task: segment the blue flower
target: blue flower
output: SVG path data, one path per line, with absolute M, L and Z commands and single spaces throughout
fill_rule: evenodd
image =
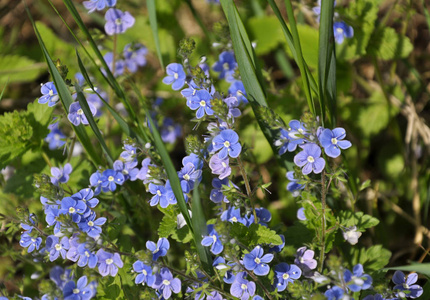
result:
M 145 265 L 142 261 L 138 260 L 133 264 L 133 268 L 134 272 L 139 273 L 136 277 L 135 279 L 135 283 L 138 284 L 146 283 L 149 287 L 152 287 L 155 281 L 156 277 L 153 273 L 153 272 L 150 266 Z
M 70 242 L 71 247 L 67 253 L 67 258 L 75 262 L 77 261 L 77 265 L 80 267 L 85 267 L 87 264 L 89 268 L 93 268 L 97 266 L 98 258 L 96 254 L 88 249 L 86 243 L 79 244 L 76 240 L 76 243 L 73 238 L 72 239 L 71 237 Z
M 245 88 L 242 81 L 238 80 L 235 80 L 231 85 L 228 90 L 228 94 L 237 98 L 240 104 L 241 103 L 248 103 L 247 96 L 247 92 L 246 94 Z
M 77 201 L 83 201 L 87 206 L 87 213 L 89 208 L 94 208 L 99 202 L 100 201 L 96 198 L 93 198 L 94 194 L 94 192 L 89 188 L 85 188 L 87 189 L 83 189 L 76 193 L 70 197 Z
M 308 130 L 305 128 L 304 123 L 301 122 L 297 120 L 291 120 L 289 123 L 288 136 L 293 140 L 297 140 L 295 141 L 299 144 L 303 143 L 303 138 L 306 136 L 308 136 Z
M 209 234 L 202 239 L 201 244 L 204 246 L 211 246 L 211 247 L 210 251 L 214 254 L 216 255 L 222 252 L 223 250 L 223 246 L 219 238 L 221 238 L 220 237 L 214 228 L 214 224 L 213 226 L 212 224 L 207 226 L 207 231 L 208 229 Z
M 191 81 L 187 83 L 188 87 L 188 88 L 183 89 L 181 92 L 182 96 L 186 98 L 187 100 L 191 98 L 191 97 L 196 95 L 197 91 L 201 89 L 201 87 L 197 86 L 193 80 L 191 80 Z
M 200 180 L 202 175 L 202 170 L 197 169 L 197 171 L 192 163 L 188 163 L 178 172 L 178 176 L 181 181 L 181 187 L 184 192 L 187 193 L 194 189 L 194 184 Z
M 68 163 L 67 162 L 64 166 L 64 168 L 60 167 L 61 168 L 53 167 L 51 169 L 51 175 L 52 175 L 51 179 L 51 183 L 57 186 L 60 184 L 58 183 L 65 183 L 69 180 L 69 176 L 72 171 L 72 166 Z
M 86 98 L 87 102 L 92 104 L 96 109 L 96 114 L 93 116 L 97 118 L 101 116 L 102 115 L 102 111 L 101 109 L 104 105 L 103 101 L 100 98 L 97 94 L 86 94 Z M 99 90 L 99 94 L 106 102 L 108 98 L 106 93 Z
M 124 33 L 127 29 L 132 27 L 134 24 L 135 20 L 133 16 L 128 12 L 122 12 L 122 11 L 118 9 L 111 8 L 106 12 L 105 17 L 106 23 L 104 27 L 106 32 L 108 35 L 112 35 Z
M 236 275 L 236 276 L 234 281 L 230 288 L 230 292 L 233 296 L 241 299 L 242 300 L 247 300 L 252 296 L 254 295 L 256 290 L 256 286 L 254 282 L 246 280 L 246 272 L 241 272 Z
M 237 63 L 235 59 L 234 53 L 229 51 L 224 51 L 219 55 L 219 59 L 212 67 L 214 71 L 219 72 L 220 72 L 219 77 L 221 79 L 225 78 L 227 82 L 232 82 L 235 80 L 233 76 L 236 68 L 237 68 Z
M 185 166 L 189 163 L 191 163 L 194 165 L 195 169 L 202 169 L 203 167 L 203 160 L 196 154 L 192 153 L 188 156 L 186 156 L 182 159 L 182 163 L 184 167 Z
M 74 281 L 70 281 L 66 283 L 63 289 L 63 292 L 64 300 L 86 300 L 90 299 L 94 296 L 93 293 L 92 289 L 89 284 L 88 286 L 87 283 L 87 277 L 85 275 L 78 279 L 77 284 L 76 285 Z
M 299 184 L 297 179 L 294 176 L 294 171 L 290 171 L 286 173 L 287 180 L 291 181 L 287 184 L 287 188 L 286 189 L 290 192 L 291 192 L 293 197 L 296 197 L 300 195 L 300 191 L 305 188 L 305 185 L 303 184 Z
M 160 238 L 157 243 L 157 244 L 151 241 L 147 241 L 146 244 L 146 248 L 153 253 L 153 260 L 156 261 L 161 255 L 161 257 L 166 255 L 169 248 L 170 248 L 170 244 L 167 238 Z
M 275 274 L 275 278 L 274 282 L 275 286 L 278 290 L 278 292 L 284 291 L 289 283 L 293 283 L 296 279 L 300 278 L 302 272 L 301 272 L 300 268 L 293 264 L 290 265 L 286 263 L 281 263 L 277 265 L 276 265 L 274 269 Z
M 130 162 L 136 160 L 137 153 L 136 146 L 133 144 L 128 144 L 124 143 L 124 148 L 123 146 L 124 151 L 121 152 L 120 157 L 126 162 Z
M 123 74 L 125 69 L 125 64 L 124 60 L 119 59 L 115 60 L 115 70 L 113 71 L 113 63 L 114 61 L 112 52 L 109 52 L 105 54 L 103 58 L 108 66 L 110 71 L 113 72 L 114 77 L 115 77 L 119 76 Z M 103 72 L 106 76 L 106 73 L 104 69 L 103 68 Z
M 80 105 L 79 102 L 74 102 L 70 105 L 69 110 L 68 119 L 73 125 L 77 126 L 81 123 L 85 125 L 89 124 L 88 120 L 85 115 L 83 110 Z M 95 115 L 97 111 L 95 107 L 90 103 L 88 103 L 88 105 L 93 116 Z
M 401 297 L 416 298 L 420 297 L 423 293 L 423 288 L 415 283 L 417 282 L 418 278 L 418 277 L 417 273 L 411 273 L 406 278 L 403 272 L 397 270 L 394 274 L 392 279 L 395 284 L 396 284 L 393 289 L 395 290 L 399 290 L 398 296 Z M 404 291 L 408 291 L 408 293 L 404 293 Z
M 157 276 L 155 281 L 152 287 L 159 290 L 162 294 L 165 299 L 167 299 L 171 297 L 172 291 L 177 294 L 180 292 L 181 288 L 181 283 L 180 279 L 177 278 L 173 278 L 173 276 L 171 272 L 170 272 L 168 268 L 162 268 L 160 272 Z
M 84 1 L 83 4 L 85 8 L 89 10 L 88 13 L 91 13 L 97 10 L 99 11 L 104 9 L 106 6 L 111 7 L 112 7 L 116 5 L 116 0 L 90 0 L 88 1 Z
M 218 179 L 222 180 L 228 177 L 231 173 L 231 168 L 229 165 L 229 158 L 227 157 L 223 158 L 225 159 L 220 159 L 218 153 L 214 155 L 213 155 L 210 160 L 209 162 L 209 166 L 212 171 L 212 175 L 213 174 L 219 175 Z
M 212 186 L 215 188 L 211 190 L 210 196 L 210 200 L 214 202 L 215 203 L 220 203 L 223 201 L 227 203 L 229 202 L 228 200 L 223 193 L 223 189 L 222 186 L 225 185 L 230 186 L 228 178 L 221 180 L 217 178 L 214 178 L 212 181 Z
M 236 208 L 232 206 L 230 208 L 222 213 L 221 218 L 222 221 L 227 221 L 231 223 L 235 223 L 237 222 L 241 223 L 245 225 L 246 221 L 241 215 L 240 210 L 240 208 Z M 212 192 L 211 195 L 212 197 Z
M 280 147 L 278 154 L 281 155 L 288 151 L 292 152 L 296 150 L 297 146 L 303 143 L 303 139 L 294 139 L 289 136 L 290 132 L 284 129 L 281 129 L 280 133 L 280 137 L 279 139 L 275 141 L 275 146 Z
M 173 144 L 176 140 L 176 139 L 180 137 L 182 133 L 182 128 L 180 124 L 174 123 L 174 121 L 170 118 L 166 117 L 165 119 L 164 117 L 163 123 L 160 134 L 163 141 L 163 142 Z
M 86 232 L 88 236 L 97 239 L 95 238 L 99 237 L 102 231 L 101 226 L 102 225 L 107 221 L 107 219 L 103 217 L 99 218 L 96 220 L 96 215 L 94 211 L 89 217 L 85 219 L 81 219 L 81 221 L 78 225 L 81 231 Z
M 344 291 L 343 289 L 337 286 L 335 286 L 325 292 L 324 294 L 327 298 L 327 300 L 339 300 L 343 299 Z
M 170 63 L 166 68 L 166 72 L 168 76 L 164 77 L 162 82 L 169 85 L 172 84 L 172 88 L 173 90 L 177 90 L 181 89 L 184 85 L 185 83 L 186 75 L 185 73 L 182 65 L 177 63 Z
M 53 235 L 51 235 L 47 237 L 46 242 L 46 249 L 49 253 L 49 258 L 51 262 L 55 260 L 61 255 L 64 260 L 66 257 L 67 251 L 65 250 L 68 250 L 70 246 L 69 244 L 69 240 L 67 236 L 64 236 L 60 241 L 58 237 Z
M 239 106 L 239 102 L 237 98 L 238 97 L 231 96 L 233 97 L 230 97 L 223 99 L 223 102 L 227 104 L 228 110 L 228 114 L 227 116 L 233 119 L 239 117 L 241 114 L 241 112 L 239 108 L 236 108 Z
M 124 175 L 120 172 L 110 169 L 106 169 L 108 170 L 103 171 L 102 175 L 100 179 L 102 181 L 101 183 L 101 187 L 104 192 L 112 191 L 110 192 L 112 192 L 116 190 L 116 184 L 121 185 L 123 184 L 125 180 Z
M 297 250 L 294 262 L 303 272 L 304 276 L 305 276 L 309 277 L 313 275 L 313 271 L 311 271 L 317 267 L 317 261 L 313 258 L 315 254 L 313 250 L 309 250 L 308 251 L 306 247 L 302 247 L 298 249 Z
M 219 159 L 223 159 L 229 156 L 233 158 L 237 158 L 242 150 L 241 144 L 239 142 L 239 138 L 236 132 L 230 129 L 227 129 L 222 131 L 214 138 L 212 142 L 213 150 L 215 151 L 222 150 L 218 154 Z
M 250 271 L 254 271 L 255 274 L 259 276 L 264 276 L 268 274 L 270 270 L 270 268 L 267 264 L 271 262 L 273 259 L 273 254 L 267 254 L 263 256 L 264 252 L 261 246 L 257 246 L 249 253 L 245 254 L 243 261 L 245 268 Z
M 334 36 L 336 43 L 341 44 L 343 43 L 345 38 L 352 38 L 354 34 L 354 32 L 353 28 L 342 21 L 338 22 L 334 22 L 333 25 Z
M 270 211 L 265 208 L 261 207 L 259 208 L 255 208 L 256 213 L 257 217 L 257 222 L 262 225 L 267 227 L 267 223 L 270 222 L 270 221 L 272 217 Z
M 99 272 L 103 277 L 109 275 L 113 277 L 115 277 L 118 271 L 118 268 L 122 268 L 123 267 L 123 263 L 119 254 L 117 253 L 112 254 L 112 253 L 107 252 L 102 249 L 99 249 L 96 254 L 98 258 L 98 268 Z
M 353 273 L 352 274 L 350 270 L 345 270 L 344 275 L 344 280 L 350 290 L 354 292 L 357 292 L 361 290 L 365 290 L 370 288 L 372 283 L 372 279 L 368 274 L 364 274 L 363 267 L 361 264 L 356 264 L 353 269 Z
M 49 103 L 48 104 L 48 106 L 51 107 L 55 105 L 58 101 L 59 100 L 59 96 L 55 86 L 53 82 L 47 82 L 41 86 L 41 93 L 44 95 L 38 99 L 38 103 L 43 104 Z
M 58 127 L 58 123 L 54 123 L 50 125 L 47 128 L 51 130 L 45 139 L 45 141 L 50 144 L 48 146 L 50 150 L 54 150 L 59 148 L 63 146 L 66 142 L 64 140 L 66 137 L 61 131 Z
M 167 194 L 165 186 L 160 185 L 156 185 L 151 183 L 149 185 L 149 192 L 154 195 L 151 199 L 150 202 L 150 206 L 155 206 L 159 203 L 162 208 L 166 208 L 169 204 L 169 203 L 168 199 L 166 195 Z
M 381 296 L 383 295 L 377 294 L 373 295 L 369 295 L 362 299 L 365 300 L 387 300 Z M 393 299 L 391 300 L 395 300 L 397 299 Z
M 127 44 L 124 48 L 123 54 L 124 58 L 125 64 L 130 73 L 135 73 L 140 65 L 140 67 L 146 65 L 146 56 L 148 52 L 147 48 L 141 44 L 137 44 L 132 47 L 131 44 Z
M 53 208 L 48 206 L 45 210 L 46 217 L 45 218 L 46 221 L 49 226 L 54 226 L 54 234 L 56 234 L 60 232 L 61 230 L 61 223 L 58 219 L 58 218 L 60 215 L 60 210 L 55 208 Z
M 137 178 L 143 181 L 144 184 L 146 184 L 150 182 L 151 181 L 151 177 L 149 174 L 149 166 L 154 166 L 151 162 L 150 158 L 145 158 L 142 162 L 142 167 L 137 175 Z
M 269 247 L 269 252 L 273 252 L 278 253 L 282 251 L 282 250 L 285 246 L 285 239 L 284 235 L 280 234 L 282 235 L 279 235 L 282 241 L 282 244 L 280 245 L 269 245 L 270 249 Z
M 21 247 L 27 248 L 28 246 L 28 253 L 30 253 L 35 249 L 37 249 L 38 250 L 42 242 L 42 238 L 38 237 L 37 238 L 33 237 L 31 237 L 28 233 L 24 232 L 21 236 L 20 242 L 18 243 L 22 246 Z
M 352 144 L 348 140 L 343 140 L 346 135 L 345 129 L 341 128 L 336 128 L 332 130 L 328 129 L 324 129 L 321 133 L 319 137 L 320 142 L 323 147 L 326 154 L 330 157 L 335 158 L 339 156 L 341 152 L 340 149 L 348 149 Z
M 86 211 L 87 207 L 87 206 L 84 201 L 80 200 L 76 200 L 71 197 L 66 197 L 61 200 L 61 206 L 60 213 L 70 215 L 72 218 L 73 222 L 78 223 L 79 223 L 81 219 L 81 215 Z
M 139 168 L 135 168 L 137 165 L 137 160 L 135 160 L 128 162 L 124 163 L 124 162 L 120 160 L 116 160 L 113 165 L 115 171 L 120 172 L 124 175 L 124 180 L 128 180 L 135 181 L 139 172 Z
M 196 115 L 197 119 L 198 119 L 202 118 L 205 114 L 208 115 L 213 115 L 213 111 L 211 107 L 211 99 L 212 97 L 208 91 L 203 89 L 196 92 L 196 94 L 188 99 L 187 101 L 187 105 L 190 109 L 195 110 L 197 110 Z
M 316 174 L 321 173 L 325 166 L 325 160 L 319 156 L 321 156 L 321 150 L 319 146 L 315 144 L 311 143 L 310 144 L 306 144 L 302 146 L 303 150 L 294 157 L 294 162 L 297 166 L 302 167 L 302 172 L 305 176 L 309 174 L 313 171 Z

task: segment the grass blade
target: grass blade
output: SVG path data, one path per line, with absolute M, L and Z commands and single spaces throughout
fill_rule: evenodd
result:
M 0 96 L 0 103 L 2 99 L 5 91 L 9 82 L 9 78 L 8 80 L 3 88 L 1 93 Z
M 65 110 L 66 114 L 68 114 L 70 105 L 73 101 L 67 86 L 59 73 L 48 52 L 45 46 L 42 38 L 39 32 L 29 11 L 26 5 L 25 8 L 35 31 L 36 36 L 42 49 L 43 54 L 48 65 L 49 70 L 53 79 L 55 85 L 59 96 Z M 72 126 L 73 130 L 74 130 L 77 137 L 88 154 L 92 160 L 93 163 L 96 167 L 103 164 L 103 163 L 100 157 L 96 152 L 90 140 L 84 127 L 82 126 Z
M 334 3 L 333 1 L 321 1 L 321 13 L 319 33 L 319 48 L 318 71 L 319 95 L 319 99 L 321 108 L 322 120 L 324 127 L 324 121 L 329 121 L 333 127 L 336 123 L 335 117 L 336 105 L 336 61 L 334 43 L 333 25 Z M 326 103 L 328 108 L 327 111 L 328 115 L 326 118 Z
M 163 59 L 161 51 L 160 43 L 158 33 L 158 28 L 156 10 L 156 5 L 155 0 L 147 0 L 147 8 L 149 16 L 149 20 L 155 44 L 157 53 L 162 69 L 164 70 L 164 66 Z

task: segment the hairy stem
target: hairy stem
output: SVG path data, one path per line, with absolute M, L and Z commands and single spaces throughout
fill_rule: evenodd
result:
M 238 164 L 242 177 L 243 177 L 247 193 L 247 195 L 250 200 L 253 212 L 254 218 L 254 223 L 258 223 L 255 207 L 250 186 L 248 177 L 247 177 L 245 169 L 242 161 L 240 158 L 240 156 L 238 156 L 237 159 Z

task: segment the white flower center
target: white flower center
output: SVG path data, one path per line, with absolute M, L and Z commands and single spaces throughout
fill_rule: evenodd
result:
M 33 243 L 36 242 L 36 241 L 33 237 L 31 240 Z
M 332 144 L 336 145 L 338 141 L 337 138 L 332 138 L 331 141 Z
M 73 290 L 73 294 L 79 294 L 80 292 L 81 291 L 77 288 L 76 288 L 74 289 Z
M 144 274 L 146 277 L 148 273 L 147 272 L 144 268 L 142 271 L 143 276 Z
M 307 160 L 309 163 L 314 163 L 315 161 L 314 157 L 310 156 L 309 157 L 308 155 Z
M 182 177 L 187 181 L 191 180 L 190 179 L 190 176 L 187 174 L 186 174 Z
M 109 176 L 108 179 L 108 181 L 112 182 L 113 180 L 114 182 L 114 177 L 113 176 Z
M 404 283 L 403 286 L 405 289 L 409 289 L 410 288 L 408 284 L 406 283 Z
M 51 96 L 51 98 L 54 94 L 53 90 L 49 90 L 49 94 L 48 92 L 49 96 Z
M 109 258 L 110 259 L 106 259 L 106 263 L 107 265 L 111 265 L 113 263 L 113 259 Z
M 90 221 L 86 224 L 89 224 L 87 225 L 91 227 L 94 226 L 94 222 L 93 221 Z
M 60 140 L 60 135 L 58 134 L 54 134 L 54 140 Z
M 225 167 L 226 169 L 227 165 L 225 162 L 221 162 L 221 166 L 222 165 L 224 169 Z
M 56 250 L 59 251 L 63 248 L 62 247 L 61 244 L 56 244 L 55 247 Z
M 286 280 L 289 278 L 289 274 L 288 273 L 284 273 L 282 276 L 283 279 Z
M 69 213 L 73 214 L 76 210 L 74 207 L 70 207 L 68 211 L 69 211 Z
M 224 144 L 224 146 L 228 148 L 229 146 L 230 148 L 230 142 L 229 141 L 225 141 Z
M 163 285 L 167 285 L 166 286 L 170 285 L 170 281 L 166 279 L 164 280 L 163 281 Z
M 82 109 L 78 109 L 77 114 L 80 115 L 84 114 L 84 113 Z
M 90 253 L 87 251 L 85 251 L 85 255 L 86 257 L 90 257 Z
M 341 28 L 339 26 L 336 30 L 337 33 L 342 33 L 345 31 Z
M 241 287 L 244 291 L 245 290 L 247 289 L 247 285 L 243 283 L 242 285 L 241 283 Z
M 299 128 L 298 131 L 299 133 L 303 133 L 304 130 L 301 128 Z
M 115 24 L 118 26 L 122 24 L 122 22 L 121 18 L 117 18 L 115 21 Z
M 197 90 L 195 88 L 192 93 L 193 97 L 195 95 Z
M 229 70 L 229 65 L 226 61 L 223 65 L 224 70 Z
M 217 240 L 217 239 L 216 235 L 213 235 L 212 237 L 213 239 L 214 244 Z
M 257 257 L 254 259 L 255 263 L 260 264 L 261 260 Z
M 174 75 L 173 75 L 175 80 L 177 80 L 179 78 L 179 74 L 178 73 L 174 73 Z
M 205 107 L 206 106 L 206 102 L 203 100 L 200 101 L 200 106 Z

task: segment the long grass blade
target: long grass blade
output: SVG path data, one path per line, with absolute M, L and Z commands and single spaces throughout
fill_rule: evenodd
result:
M 149 20 L 156 48 L 158 59 L 159 57 L 160 64 L 163 70 L 164 70 L 164 64 L 161 50 L 159 38 L 158 33 L 158 27 L 156 9 L 156 4 L 155 0 L 148 0 L 146 2 L 147 4 L 147 8 L 149 16 Z
M 35 31 L 36 36 L 42 49 L 43 54 L 48 65 L 48 67 L 52 77 L 62 104 L 67 115 L 69 111 L 69 106 L 74 102 L 67 87 L 63 79 L 59 73 L 48 52 L 46 48 L 42 38 L 35 24 L 30 12 L 27 6 L 25 8 Z M 90 157 L 93 163 L 96 167 L 103 164 L 103 163 L 100 157 L 96 152 L 83 126 L 72 126 L 75 133 L 77 137 L 86 151 Z
M 9 78 L 8 80 L 3 88 L 1 93 L 0 94 L 0 103 L 3 98 L 3 96 L 9 82 Z

